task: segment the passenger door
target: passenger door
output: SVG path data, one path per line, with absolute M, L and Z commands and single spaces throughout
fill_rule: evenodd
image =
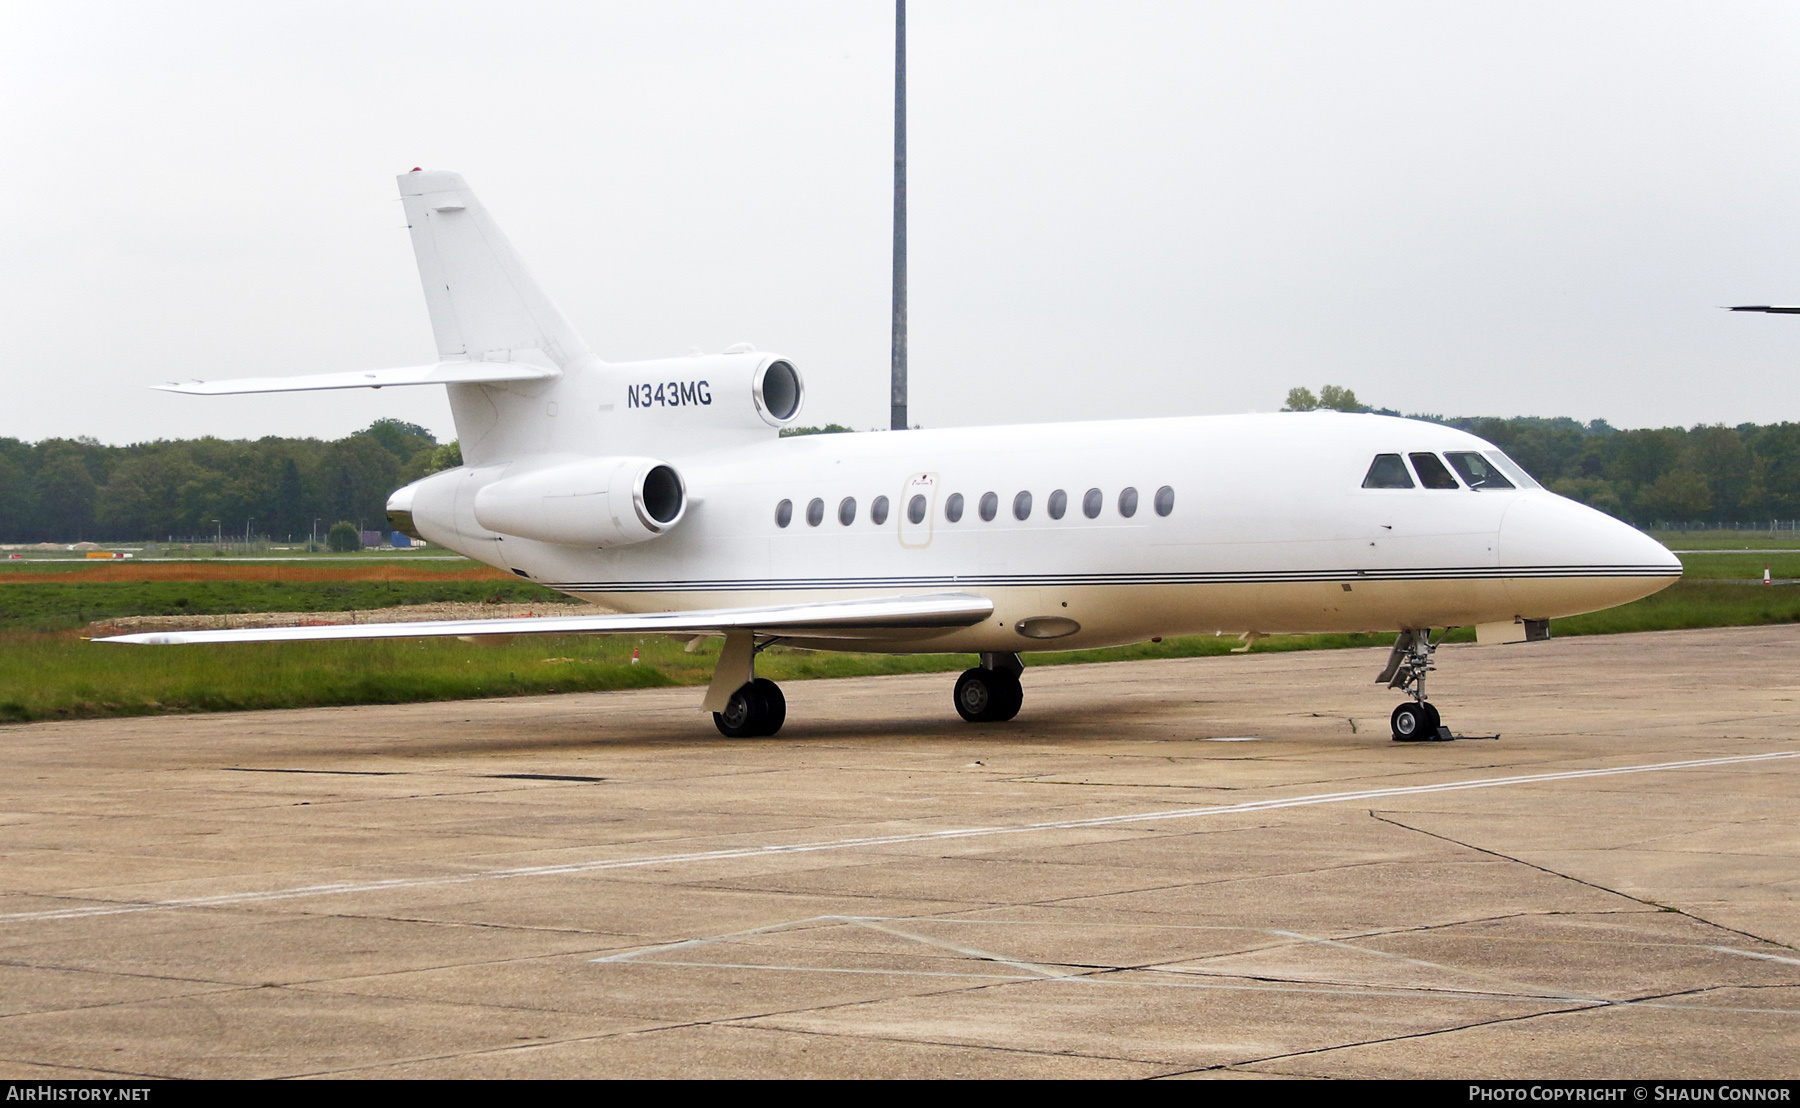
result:
M 939 481 L 936 473 L 919 473 L 910 477 L 904 485 L 895 513 L 898 519 L 899 540 L 903 547 L 922 548 L 929 545 L 932 538 Z

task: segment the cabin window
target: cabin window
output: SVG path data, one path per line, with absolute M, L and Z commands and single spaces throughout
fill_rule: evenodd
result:
M 809 502 L 806 512 L 806 521 L 809 526 L 818 527 L 822 521 L 824 516 L 824 501 L 819 498 L 814 498 Z
M 1066 513 L 1068 502 L 1067 494 L 1064 490 L 1058 489 L 1051 493 L 1047 503 L 1047 510 L 1052 519 L 1060 520 Z
M 870 516 L 871 522 L 878 527 L 885 524 L 889 515 L 890 502 L 886 496 L 879 496 L 871 503 Z
M 991 521 L 996 517 L 998 506 L 998 498 L 996 493 L 991 491 L 983 494 L 979 502 L 979 515 L 983 521 Z
M 779 528 L 787 528 L 791 522 L 793 515 L 793 504 L 791 500 L 784 499 L 776 506 L 775 521 Z
M 1173 510 L 1175 497 L 1174 490 L 1169 486 L 1163 486 L 1157 490 L 1153 502 L 1155 510 L 1158 516 L 1165 517 L 1169 516 Z
M 1097 518 L 1102 509 L 1104 497 L 1100 489 L 1092 488 L 1085 493 L 1083 501 L 1083 514 L 1090 519 Z
M 1133 487 L 1127 487 L 1120 492 L 1118 500 L 1118 510 L 1121 516 L 1128 518 L 1133 517 L 1137 511 L 1139 498 L 1138 491 Z
M 1414 482 L 1399 454 L 1378 454 L 1374 460 L 1362 484 L 1364 489 L 1410 489 L 1415 487 Z
M 1434 453 L 1413 453 L 1409 456 L 1423 486 L 1429 489 L 1456 489 L 1460 487 L 1455 478 Z
M 926 515 L 927 509 L 927 501 L 923 494 L 916 494 L 910 499 L 907 509 L 907 519 L 914 524 L 922 523 Z
M 946 519 L 952 523 L 959 522 L 963 515 L 965 502 L 962 493 L 954 493 L 946 500 L 945 511 Z
M 1514 489 L 1513 483 L 1481 453 L 1471 452 L 1446 452 L 1446 459 L 1472 490 L 1489 489 Z
M 841 525 L 848 526 L 852 524 L 856 516 L 857 504 L 854 497 L 846 497 L 839 503 L 837 516 Z
M 1032 494 L 1028 491 L 1021 491 L 1015 496 L 1012 507 L 1012 512 L 1016 520 L 1022 521 L 1029 518 L 1032 508 Z

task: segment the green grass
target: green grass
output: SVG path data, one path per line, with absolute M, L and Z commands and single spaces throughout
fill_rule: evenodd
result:
M 395 640 L 349 643 L 289 643 L 151 648 L 89 643 L 68 633 L 0 634 L 0 721 L 405 702 L 660 686 L 676 680 L 655 665 L 629 665 L 629 646 L 598 639 L 557 638 L 500 647 L 471 646 L 451 640 Z
M 494 598 L 505 603 L 538 603 L 561 606 L 571 603 L 568 597 L 524 580 L 421 582 L 407 581 L 295 582 L 257 581 L 50 583 L 0 584 L 0 631 L 42 630 L 75 630 L 95 621 L 135 615 L 226 614 L 248 612 L 331 612 L 415 604 L 454 602 L 475 603 Z
M 1688 550 L 1755 550 L 1772 548 L 1783 549 L 1800 549 L 1800 532 L 1794 531 L 1699 531 L 1695 532 L 1651 531 L 1646 533 L 1671 549 Z
M 0 722 L 166 713 L 391 703 L 702 684 L 709 680 L 719 639 L 689 654 L 681 641 L 662 636 L 563 637 L 521 636 L 502 646 L 478 646 L 447 639 L 168 647 L 138 647 L 88 643 L 69 632 L 0 632 Z M 1554 636 L 1800 622 L 1800 588 L 1762 588 L 1702 582 L 1682 581 L 1660 593 L 1619 609 L 1553 621 Z M 813 652 L 776 646 L 760 655 L 757 672 L 778 681 L 899 673 L 954 672 L 974 664 L 973 656 L 956 654 L 888 655 Z M 1029 666 L 1222 655 L 1241 644 L 1234 638 L 1208 634 L 1123 647 L 1030 655 Z M 1274 636 L 1256 643 L 1255 653 L 1391 645 L 1392 633 Z M 1473 639 L 1469 628 L 1451 634 L 1452 642 Z M 640 650 L 640 663 L 631 664 L 632 649 Z
M 73 571 L 106 566 L 163 565 L 188 562 L 208 565 L 227 564 L 265 564 L 292 561 L 321 564 L 341 561 L 347 565 L 366 567 L 387 564 L 402 564 L 424 569 L 462 570 L 481 564 L 442 547 L 431 547 L 414 552 L 391 550 L 369 550 L 345 553 L 293 551 L 258 551 L 195 549 L 150 553 L 134 552 L 130 559 L 86 559 L 81 552 L 22 552 L 18 560 L 10 557 L 11 552 L 0 553 L 0 571 L 21 571 L 37 573 Z M 231 559 L 254 559 L 250 563 L 238 562 Z
M 0 633 L 0 722 L 192 712 L 394 703 L 701 684 L 709 681 L 721 641 L 715 637 L 690 654 L 683 642 L 663 636 L 521 636 L 502 646 L 474 645 L 443 639 L 162 647 L 87 643 L 71 633 Z M 976 663 L 973 654 L 886 655 L 807 651 L 776 646 L 759 656 L 758 674 L 779 681 L 905 673 L 960 671 Z M 1033 655 L 1031 665 L 1223 655 L 1239 644 L 1235 637 L 1195 636 L 1120 648 Z M 1390 635 L 1279 636 L 1258 643 L 1257 652 L 1391 644 Z
M 1760 579 L 1766 565 L 1774 578 L 1800 578 L 1800 554 L 1742 553 L 1680 554 L 1684 578 L 1691 580 L 1716 579 Z
M 1553 636 L 1756 625 L 1800 622 L 1800 587 L 1770 587 L 1721 584 L 1700 580 L 1684 580 L 1659 593 L 1619 608 L 1551 621 Z

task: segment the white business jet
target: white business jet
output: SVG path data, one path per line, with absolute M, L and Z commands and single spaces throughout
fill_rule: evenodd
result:
M 414 385 L 446 385 L 465 464 L 400 488 L 387 504 L 394 527 L 612 611 L 573 617 L 132 634 L 99 641 L 150 644 L 625 632 L 725 637 L 703 705 L 726 736 L 774 735 L 786 716 L 780 688 L 755 674 L 755 655 L 769 644 L 879 652 L 975 652 L 981 661 L 956 679 L 953 706 L 970 722 L 1008 721 L 1021 709 L 1021 652 L 1112 646 L 1181 634 L 1400 631 L 1381 680 L 1405 694 L 1391 722 L 1396 740 L 1449 738 L 1424 690 L 1440 628 L 1475 626 L 1480 643 L 1547 638 L 1547 620 L 1625 603 L 1664 588 L 1681 574 L 1679 561 L 1651 538 L 1603 514 L 1546 491 L 1488 441 L 1426 421 L 1326 412 L 1155 419 L 778 438 L 802 411 L 804 380 L 790 359 L 744 346 L 713 355 L 634 363 L 601 362 L 540 290 L 479 200 L 455 173 L 416 171 L 398 177 L 440 360 L 435 365 L 296 378 L 168 384 L 169 391 L 206 395 Z

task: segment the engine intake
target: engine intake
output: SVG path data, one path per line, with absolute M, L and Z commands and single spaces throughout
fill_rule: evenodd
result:
M 752 394 L 758 412 L 766 422 L 778 427 L 787 426 L 799 412 L 804 393 L 802 379 L 792 363 L 781 357 L 759 364 L 754 376 Z

